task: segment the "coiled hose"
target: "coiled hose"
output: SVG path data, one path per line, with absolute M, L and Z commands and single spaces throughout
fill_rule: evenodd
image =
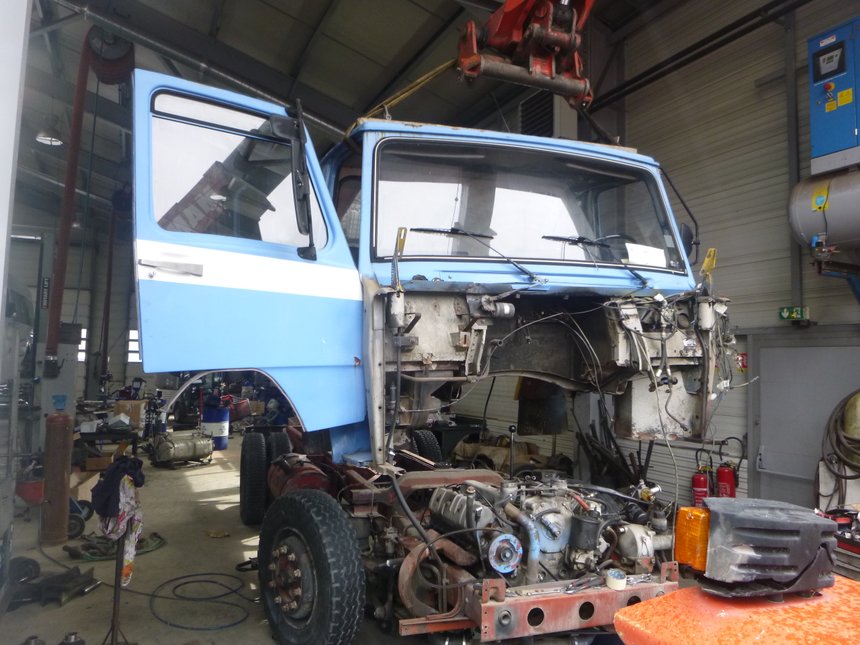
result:
M 856 390 L 844 398 L 834 409 L 829 418 L 822 441 L 821 459 L 825 466 L 835 479 L 835 485 L 829 496 L 831 502 L 833 497 L 837 496 L 837 507 L 845 504 L 845 481 L 860 479 L 860 437 L 853 437 L 846 434 L 844 425 L 845 421 L 845 410 L 852 398 L 860 394 L 860 390 Z

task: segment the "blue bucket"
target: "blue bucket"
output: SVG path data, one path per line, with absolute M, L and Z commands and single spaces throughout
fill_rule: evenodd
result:
M 226 450 L 228 446 L 229 424 L 229 408 L 217 408 L 204 406 L 202 418 L 202 433 L 212 437 L 214 450 Z

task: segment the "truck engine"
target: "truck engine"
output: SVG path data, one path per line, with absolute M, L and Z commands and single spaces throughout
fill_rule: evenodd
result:
M 564 633 L 607 625 L 613 612 L 621 607 L 670 592 L 677 587 L 677 566 L 671 560 L 673 537 L 663 505 L 656 500 L 660 488 L 643 485 L 622 492 L 569 480 L 559 473 L 543 472 L 543 477 L 505 478 L 490 470 L 438 469 L 409 471 L 390 481 L 378 477 L 372 484 L 354 469 L 343 474 L 367 580 L 367 599 L 382 627 L 398 625 L 400 635 L 474 630 L 482 641 Z M 609 587 L 617 579 L 622 586 Z
M 506 480 L 498 488 L 468 480 L 460 484 L 435 489 L 429 502 L 430 524 L 441 533 L 457 532 L 455 540 L 477 556 L 488 569 L 503 577 L 513 586 L 565 579 L 573 579 L 611 567 L 623 568 L 630 573 L 650 573 L 657 553 L 671 551 L 672 539 L 664 512 L 652 504 L 610 490 L 572 483 L 554 476 L 547 481 L 523 480 Z

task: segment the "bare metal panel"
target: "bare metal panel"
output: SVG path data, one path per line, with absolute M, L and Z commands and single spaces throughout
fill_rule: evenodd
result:
M 755 466 L 761 474 L 761 497 L 810 505 L 814 502 L 814 480 L 820 455 L 821 441 L 831 412 L 843 397 L 856 390 L 860 381 L 860 347 L 824 346 L 820 347 L 762 347 L 761 352 L 761 379 L 760 392 L 761 444 L 755 457 Z M 798 378 L 801 367 L 804 378 Z

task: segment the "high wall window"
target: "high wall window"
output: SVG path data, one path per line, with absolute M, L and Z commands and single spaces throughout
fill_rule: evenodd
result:
M 127 363 L 137 363 L 141 362 L 138 330 L 132 329 L 129 333 L 127 351 Z
M 82 363 L 86 362 L 87 354 L 87 342 L 88 344 L 87 328 L 81 328 L 81 339 L 78 348 L 77 360 Z

